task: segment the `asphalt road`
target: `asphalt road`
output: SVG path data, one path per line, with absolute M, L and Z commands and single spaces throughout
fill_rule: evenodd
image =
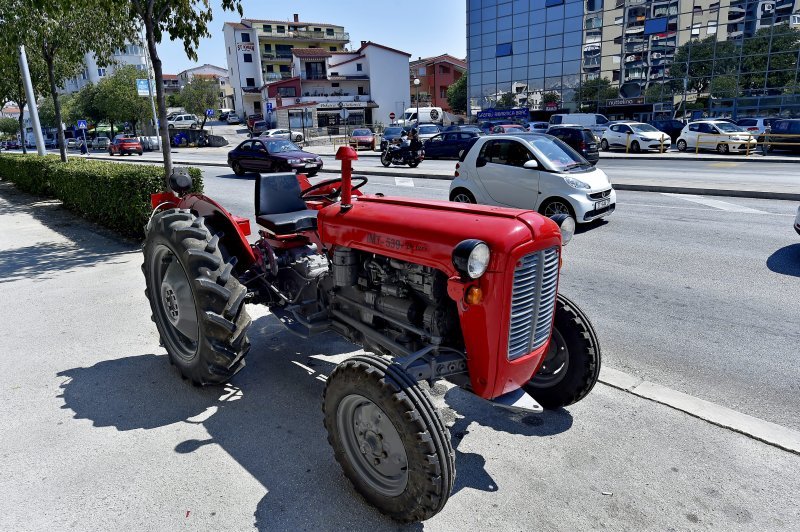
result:
M 247 306 L 254 320 L 247 366 L 228 386 L 198 389 L 181 380 L 167 362 L 145 300 L 139 247 L 109 237 L 50 202 L 15 193 L 7 184 L 0 184 L 0 342 L 3 348 L 0 367 L 0 494 L 3 530 L 357 530 L 724 530 L 793 530 L 800 521 L 800 462 L 798 456 L 602 384 L 577 405 L 536 416 L 510 415 L 462 391 L 437 385 L 432 392 L 447 421 L 455 448 L 457 475 L 453 494 L 442 512 L 423 524 L 401 526 L 386 519 L 359 498 L 343 476 L 325 439 L 320 404 L 325 378 L 337 362 L 359 351 L 356 347 L 328 333 L 305 341 L 294 337 L 260 307 Z M 580 251 L 624 216 L 603 227 L 578 235 L 569 252 L 564 282 L 572 288 L 585 260 L 607 261 Z M 612 304 L 597 309 L 590 294 L 570 290 L 594 316 L 612 364 L 616 331 L 608 329 L 602 310 L 612 319 L 619 314 Z M 243 196 L 253 181 L 208 178 L 208 189 L 231 188 Z M 647 330 L 639 344 L 648 345 Z
M 617 211 L 604 222 L 583 227 L 566 250 L 561 290 L 585 308 L 599 332 L 606 364 L 634 375 L 784 426 L 800 430 L 800 367 L 796 363 L 800 333 L 800 239 L 791 226 L 797 206 L 794 202 L 717 197 L 701 197 L 620 191 Z M 237 177 L 222 167 L 203 167 L 206 192 L 235 214 L 249 217 L 254 228 L 253 205 L 254 176 Z M 420 198 L 447 199 L 448 181 L 381 177 L 371 177 L 365 191 Z

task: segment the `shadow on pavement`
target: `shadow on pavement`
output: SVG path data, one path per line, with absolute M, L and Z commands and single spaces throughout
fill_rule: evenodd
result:
M 582 234 L 594 229 L 604 227 L 609 223 L 607 219 L 603 218 L 590 222 L 581 224 L 577 224 L 575 234 Z
M 189 454 L 207 445 L 219 445 L 269 491 L 254 510 L 255 524 L 259 530 L 332 529 L 333 523 L 350 530 L 382 529 L 421 530 L 422 524 L 403 526 L 379 514 L 356 494 L 336 463 L 323 426 L 321 404 L 325 378 L 336 366 L 318 357 L 351 353 L 355 347 L 331 334 L 307 340 L 292 337 L 272 315 L 257 319 L 251 329 L 252 348 L 246 368 L 225 387 L 196 388 L 181 379 L 164 355 L 148 354 L 104 361 L 87 368 L 75 368 L 61 372 L 63 408 L 72 410 L 76 419 L 89 419 L 95 427 L 113 427 L 120 431 L 152 429 L 178 423 L 202 424 L 210 438 L 188 440 L 160 450 L 166 463 L 171 452 Z M 451 431 L 454 447 L 461 443 L 472 421 L 492 429 L 528 435 L 545 436 L 567 430 L 573 421 L 567 412 L 561 411 L 536 417 L 518 416 L 497 409 L 464 391 L 452 389 L 443 396 L 449 406 L 468 413 L 456 421 Z M 484 468 L 485 459 L 479 454 L 456 452 L 456 492 L 466 487 L 488 492 L 499 489 Z M 434 389 L 435 400 L 442 401 L 443 385 Z M 444 417 L 457 418 L 452 410 L 445 408 Z
M 800 242 L 783 247 L 772 254 L 767 260 L 766 264 L 769 269 L 773 272 L 785 275 L 800 277 Z

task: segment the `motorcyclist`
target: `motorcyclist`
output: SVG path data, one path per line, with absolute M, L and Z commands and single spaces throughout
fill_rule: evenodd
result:
M 413 128 L 402 142 L 400 155 L 404 161 L 408 159 L 413 158 L 418 150 L 422 149 L 422 144 L 419 138 L 418 133 L 416 128 Z

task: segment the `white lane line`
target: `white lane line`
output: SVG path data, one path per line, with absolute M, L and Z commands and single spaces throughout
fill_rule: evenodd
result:
M 629 206 L 647 208 L 668 209 L 687 210 L 700 211 L 708 213 L 708 209 L 699 207 L 695 208 L 694 207 L 676 206 L 671 206 L 656 204 L 633 203 L 627 202 L 623 203 L 618 201 L 617 206 Z M 751 214 L 760 214 L 772 216 L 790 217 L 792 218 L 796 216 L 796 214 L 786 214 L 756 211 L 755 211 Z
M 414 182 L 412 178 L 400 177 L 395 177 L 395 185 L 398 186 L 410 187 L 414 187 Z
M 712 199 L 705 197 L 695 195 L 668 193 L 661 193 L 663 195 L 688 201 L 704 205 L 726 211 L 741 213 L 762 214 L 768 214 L 764 211 L 750 208 L 719 200 Z

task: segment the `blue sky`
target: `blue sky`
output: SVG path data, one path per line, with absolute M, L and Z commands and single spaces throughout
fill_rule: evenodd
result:
M 437 55 L 447 53 L 462 58 L 466 56 L 466 9 L 464 0 L 403 0 L 395 2 L 386 0 L 282 0 L 243 0 L 244 18 L 291 20 L 294 13 L 299 13 L 301 21 L 341 24 L 350 33 L 351 47 L 357 47 L 361 40 L 369 40 L 408 52 L 413 58 Z M 225 21 L 239 21 L 238 14 L 221 10 L 219 0 L 211 0 L 214 10 L 214 18 L 209 27 L 212 37 L 201 41 L 198 51 L 198 64 L 209 63 L 227 68 L 222 27 Z M 164 73 L 175 74 L 196 64 L 187 59 L 181 43 L 168 41 L 166 36 L 159 48 Z

